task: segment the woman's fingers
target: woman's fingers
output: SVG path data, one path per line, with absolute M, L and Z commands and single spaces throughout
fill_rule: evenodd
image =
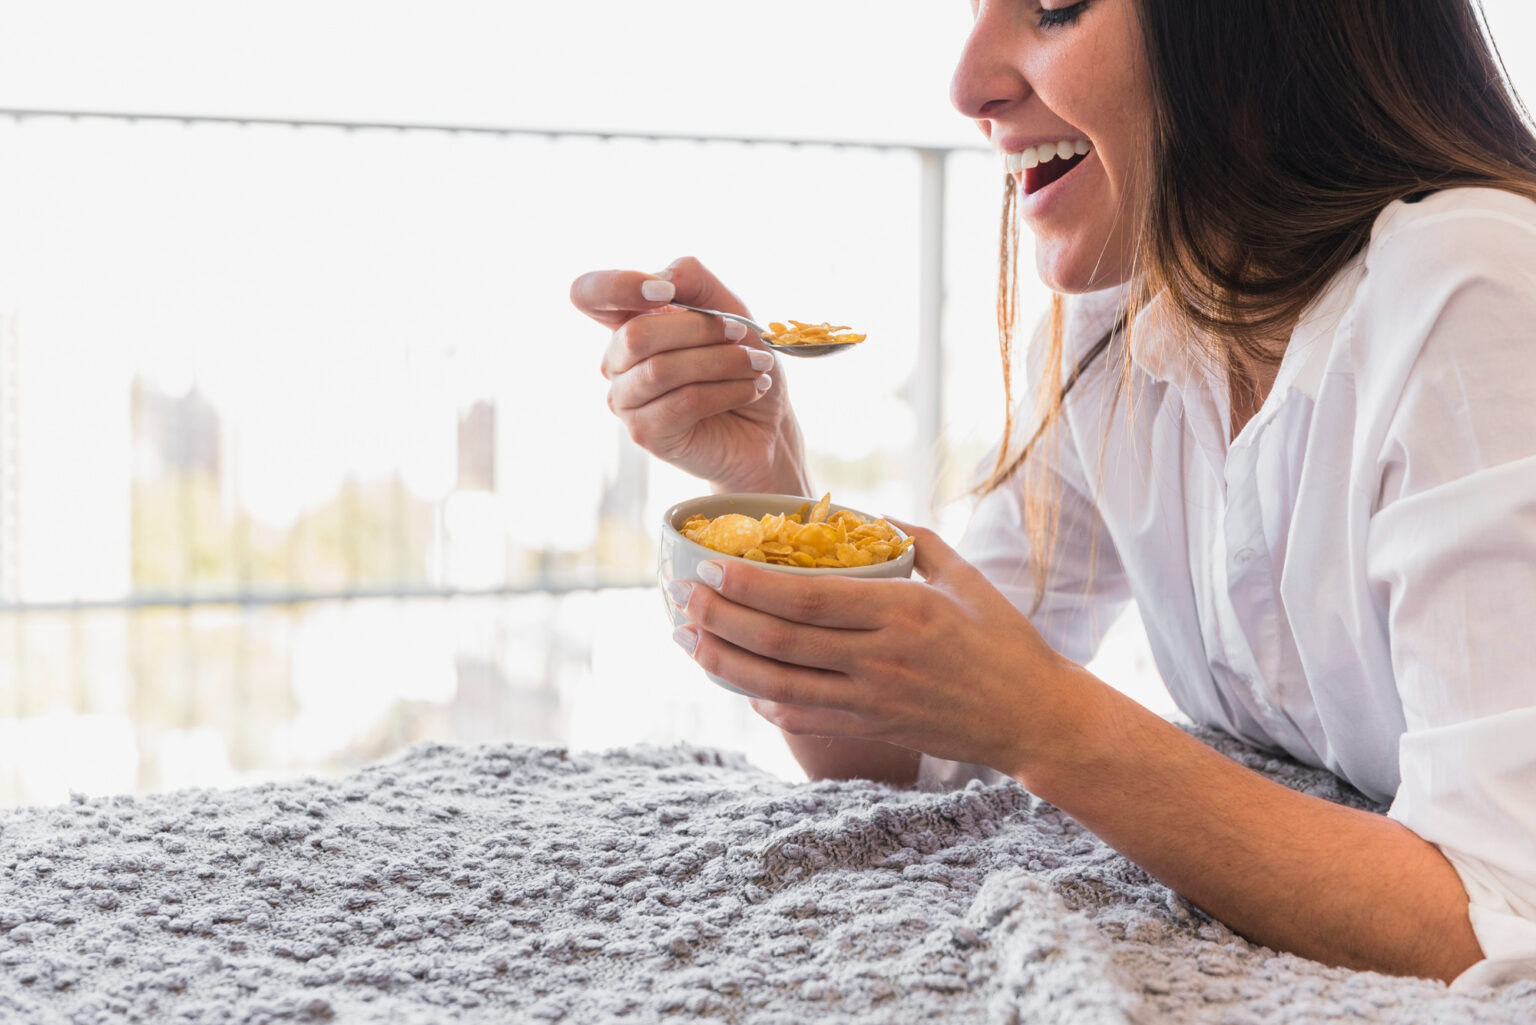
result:
M 676 287 L 663 277 L 638 271 L 618 270 L 602 270 L 583 274 L 574 281 L 570 290 L 570 299 L 574 306 L 589 317 L 611 328 L 617 328 L 639 312 L 661 308 L 673 299 Z
M 907 600 L 919 597 L 911 589 L 924 586 L 905 579 L 861 579 L 831 574 L 810 576 L 757 568 L 744 561 L 721 559 L 707 564 L 720 570 L 719 594 L 737 604 L 747 606 L 783 620 L 843 630 L 873 630 L 889 625 L 892 611 Z
M 722 678 L 757 698 L 780 705 L 819 708 L 833 704 L 839 692 L 847 689 L 847 677 L 832 671 L 779 662 L 738 646 L 697 626 L 686 626 L 679 631 L 680 635 L 696 640 L 692 658 L 704 670 Z
M 716 415 L 738 409 L 760 399 L 765 392 L 755 380 L 696 383 L 677 388 L 637 409 L 616 411 L 627 427 L 632 440 L 644 449 L 664 458 L 670 458 L 675 455 L 673 442 L 687 435 L 702 421 Z
M 593 319 L 611 328 L 619 327 L 638 313 L 660 308 L 675 299 L 680 302 L 746 315 L 747 311 L 739 299 L 694 257 L 682 257 L 657 274 L 625 270 L 602 270 L 582 274 L 572 284 L 569 297 L 576 308 Z
M 860 662 L 869 631 L 828 628 L 790 621 L 729 600 L 695 581 L 680 607 L 692 624 L 740 649 L 779 663 L 843 672 Z
M 610 379 L 609 405 L 616 413 L 637 409 L 674 390 L 687 385 L 720 381 L 744 381 L 755 382 L 768 369 L 761 364 L 760 351 L 732 345 L 711 345 L 695 349 L 661 353 Z
M 615 331 L 604 354 L 601 369 L 605 377 L 611 378 L 629 371 L 661 353 L 700 348 L 727 342 L 740 342 L 749 333 L 745 327 L 735 322 L 688 311 L 671 311 L 634 317 Z
M 870 732 L 870 723 L 865 717 L 836 708 L 785 704 L 755 698 L 748 701 L 760 716 L 787 733 L 832 738 L 866 738 Z
M 751 316 L 742 301 L 696 258 L 688 256 L 675 260 L 658 275 L 674 285 L 676 301 L 691 305 Z
M 914 538 L 915 570 L 927 582 L 937 584 L 951 582 L 950 578 L 966 574 L 979 575 L 978 571 L 934 531 L 893 519 L 888 521 Z

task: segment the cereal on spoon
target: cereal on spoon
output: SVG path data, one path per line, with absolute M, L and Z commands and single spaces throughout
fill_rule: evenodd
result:
M 770 332 L 763 336 L 764 340 L 775 345 L 812 345 L 857 343 L 864 341 L 867 335 L 852 332 L 847 325 L 833 325 L 829 322 L 813 324 L 790 320 L 788 325 L 775 321 L 769 324 Z

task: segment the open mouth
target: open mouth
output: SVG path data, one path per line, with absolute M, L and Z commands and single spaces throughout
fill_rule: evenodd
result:
M 1025 195 L 1034 194 L 1061 179 L 1083 162 L 1091 151 L 1091 146 L 1086 139 L 1076 139 L 1043 144 L 1015 153 L 1005 154 L 1006 169 L 1011 173 L 1023 173 L 1022 183 Z

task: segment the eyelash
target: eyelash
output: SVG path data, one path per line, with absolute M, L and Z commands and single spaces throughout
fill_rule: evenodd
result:
M 1039 26 L 1044 29 L 1068 26 L 1076 22 L 1081 16 L 1089 4 L 1089 0 L 1079 0 L 1079 2 L 1063 8 L 1053 9 L 1041 9 L 1039 15 Z

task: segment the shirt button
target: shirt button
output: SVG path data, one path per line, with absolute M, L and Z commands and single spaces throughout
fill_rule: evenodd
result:
M 1240 549 L 1236 552 L 1234 557 L 1235 561 L 1238 565 L 1245 565 L 1253 561 L 1257 554 L 1253 548 L 1245 547 Z

